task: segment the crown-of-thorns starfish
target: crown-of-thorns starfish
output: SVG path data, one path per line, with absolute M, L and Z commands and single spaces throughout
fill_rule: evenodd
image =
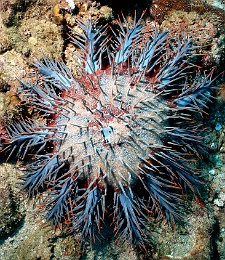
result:
M 9 138 L 5 142 L 5 150 L 23 160 L 25 156 L 30 156 L 33 161 L 26 166 L 26 172 L 22 177 L 24 190 L 28 192 L 29 197 L 41 197 L 46 219 L 56 226 L 63 222 L 69 225 L 68 232 L 81 232 L 83 242 L 87 239 L 94 240 L 101 228 L 105 212 L 113 221 L 117 238 L 126 239 L 143 247 L 148 240 L 149 220 L 151 216 L 162 217 L 169 221 L 179 218 L 183 192 L 197 191 L 199 173 L 192 164 L 204 149 L 203 132 L 200 119 L 211 96 L 212 82 L 212 73 L 207 76 L 195 73 L 196 67 L 190 61 L 195 48 L 189 38 L 181 37 L 175 41 L 166 31 L 160 32 L 155 28 L 147 28 L 141 24 L 142 20 L 134 20 L 133 26 L 124 19 L 118 22 L 118 28 L 114 31 L 105 26 L 98 26 L 98 22 L 76 20 L 82 34 L 77 32 L 72 41 L 81 51 L 73 54 L 79 65 L 79 76 L 75 77 L 65 63 L 46 58 L 35 63 L 37 70 L 36 82 L 21 82 L 20 94 L 27 104 L 39 112 L 45 123 L 41 124 L 30 118 L 17 120 L 7 127 Z

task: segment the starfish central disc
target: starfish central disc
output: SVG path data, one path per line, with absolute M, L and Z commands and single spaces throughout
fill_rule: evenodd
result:
M 60 147 L 61 152 L 68 150 L 69 154 L 73 153 L 73 159 L 79 172 L 81 171 L 85 176 L 91 172 L 92 176 L 107 178 L 111 185 L 116 186 L 120 183 L 131 182 L 130 174 L 138 173 L 141 161 L 146 160 L 150 157 L 150 152 L 149 145 L 156 144 L 162 145 L 158 136 L 160 133 L 160 128 L 156 125 L 166 117 L 161 111 L 165 111 L 165 104 L 159 102 L 154 93 L 149 89 L 142 86 L 130 85 L 128 76 L 118 76 L 115 78 L 112 76 L 102 75 L 92 90 L 88 84 L 84 89 L 79 85 L 66 93 L 64 98 L 66 98 L 67 104 L 71 104 L 73 110 L 61 116 L 57 120 L 59 125 L 64 125 L 67 137 Z M 154 106 L 158 109 L 154 112 Z

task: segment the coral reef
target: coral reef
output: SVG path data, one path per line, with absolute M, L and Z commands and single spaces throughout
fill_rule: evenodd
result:
M 75 9 L 77 14 L 75 15 L 85 20 L 91 19 L 90 18 L 90 17 L 95 20 L 98 19 L 102 21 L 107 22 L 111 21 L 113 17 L 112 10 L 113 9 L 105 5 L 101 6 L 99 2 L 98 4 L 96 1 L 81 1 L 77 0 L 79 1 L 75 1 L 74 9 Z M 76 25 L 76 24 L 73 13 L 67 1 L 60 1 L 54 8 L 54 14 L 57 20 L 58 19 L 61 24 L 64 20 L 65 21 L 67 26 L 72 27 Z
M 173 10 L 178 10 L 188 12 L 196 11 L 198 14 L 202 14 L 208 12 L 216 15 L 220 21 L 220 22 L 224 24 L 225 18 L 225 14 L 224 10 L 220 7 L 207 3 L 207 1 L 199 0 L 180 0 L 176 1 L 164 0 L 153 0 L 151 5 L 150 8 L 150 13 L 154 19 L 161 23 L 169 12 Z
M 93 242 L 101 228 L 104 216 L 112 217 L 115 229 L 115 234 L 118 239 L 126 239 L 131 243 L 145 248 L 145 244 L 149 242 L 149 220 L 153 217 L 171 222 L 181 218 L 182 201 L 186 200 L 182 194 L 191 192 L 197 195 L 199 183 L 199 172 L 195 167 L 195 162 L 205 150 L 201 120 L 211 96 L 212 82 L 212 72 L 208 75 L 201 75 L 191 61 L 195 48 L 189 38 L 178 38 L 175 43 L 167 31 L 160 32 L 156 29 L 142 26 L 141 20 L 136 20 L 132 26 L 124 19 L 118 22 L 117 30 L 109 32 L 115 36 L 112 40 L 107 27 L 98 25 L 95 21 L 84 22 L 77 19 L 76 22 L 80 28 L 73 40 L 74 44 L 80 48 L 81 53 L 72 53 L 80 65 L 79 77 L 75 77 L 64 63 L 46 58 L 42 61 L 35 61 L 36 75 L 31 76 L 30 80 L 21 80 L 20 97 L 27 105 L 38 112 L 42 118 L 42 122 L 29 118 L 20 118 L 10 125 L 5 126 L 8 132 L 8 138 L 3 137 L 4 152 L 8 153 L 8 158 L 14 155 L 20 160 L 31 158 L 26 168 L 26 173 L 22 176 L 23 188 L 30 198 L 37 198 L 42 201 L 41 206 L 45 213 L 45 218 L 55 226 L 68 226 L 67 230 L 75 235 L 81 232 L 81 241 L 88 239 Z
M 1 71 L 0 75 L 2 83 L 7 84 L 11 86 L 11 91 L 16 91 L 16 89 L 19 84 L 18 80 L 16 79 L 24 77 L 26 74 L 26 64 L 24 60 L 22 55 L 14 50 L 11 50 L 6 52 L 0 56 Z M 14 73 L 12 76 L 12 71 L 14 71 Z M 2 86 L 3 88 L 4 89 L 4 86 Z
M 209 234 L 212 233 L 212 228 L 215 223 L 215 219 L 213 218 L 213 214 L 208 212 L 207 209 L 194 203 L 192 205 L 193 212 L 188 218 L 184 226 L 177 229 L 172 233 L 168 231 L 168 227 L 165 226 L 158 230 L 157 236 L 159 236 L 158 243 L 162 245 L 160 247 L 161 253 L 160 251 L 155 259 L 183 259 L 187 260 L 198 259 L 210 259 L 211 249 L 211 243 Z
M 0 16 L 0 35 L 2 36 L 0 44 L 0 54 L 10 49 L 11 47 L 9 41 L 9 39 L 6 33 L 5 34 L 6 30 L 6 29 L 2 22 L 2 20 Z
M 196 42 L 194 43 L 204 48 L 199 49 L 197 53 L 202 54 L 201 65 L 205 68 L 215 66 L 222 66 L 224 59 L 225 49 L 224 45 L 225 41 L 225 31 L 224 27 L 221 22 L 215 14 L 207 12 L 201 15 L 194 11 L 190 12 L 178 11 L 170 11 L 161 24 L 161 28 L 171 30 L 174 35 L 184 32 L 191 38 Z
M 20 200 L 19 189 L 17 188 L 14 180 L 17 180 L 17 170 L 13 165 L 5 164 L 5 163 L 1 166 L 0 177 L 0 238 L 5 237 L 10 234 L 17 228 L 19 224 L 22 220 L 24 216 L 24 213 L 21 204 Z
M 30 57 L 32 61 L 34 57 L 38 57 L 42 53 L 52 53 L 55 58 L 61 57 L 62 53 L 63 44 L 62 37 L 62 27 L 57 25 L 53 22 L 52 5 L 57 0 L 45 1 L 41 1 L 43 2 L 32 0 L 27 1 L 17 0 L 7 0 L 5 3 L 4 8 L 0 9 L 0 20 L 2 23 L 0 27 L 0 35 L 2 40 L 0 46 L 0 53 L 5 52 L 12 49 L 15 51 L 23 54 L 25 58 Z M 37 21 L 35 16 L 39 16 L 38 23 Z M 27 19 L 21 19 L 25 17 Z

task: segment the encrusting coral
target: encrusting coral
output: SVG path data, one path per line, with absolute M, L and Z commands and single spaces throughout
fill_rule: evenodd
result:
M 22 178 L 22 186 L 30 198 L 38 198 L 45 213 L 45 218 L 55 226 L 62 224 L 68 227 L 68 233 L 81 233 L 83 243 L 87 239 L 95 241 L 97 233 L 100 232 L 105 216 L 111 217 L 115 227 L 115 234 L 118 239 L 127 239 L 132 244 L 137 244 L 144 248 L 148 240 L 150 217 L 162 218 L 172 222 L 179 219 L 185 192 L 197 193 L 199 184 L 199 171 L 194 166 L 195 162 L 205 150 L 201 118 L 210 100 L 213 87 L 212 72 L 208 75 L 201 75 L 197 67 L 190 62 L 196 48 L 189 38 L 181 37 L 174 41 L 167 31 L 160 32 L 154 27 L 150 28 L 142 25 L 142 18 L 134 20 L 134 25 L 129 24 L 124 18 L 119 20 L 117 31 L 98 25 L 98 21 L 88 21 L 76 20 L 80 30 L 73 39 L 73 43 L 80 48 L 80 53 L 72 53 L 80 67 L 79 76 L 75 77 L 64 62 L 46 58 L 35 62 L 36 72 L 29 81 L 22 81 L 18 93 L 27 106 L 33 108 L 43 119 L 43 124 L 31 118 L 22 116 L 10 125 L 5 125 L 8 137 L 3 138 L 3 151 L 8 153 L 8 158 L 14 155 L 20 160 L 31 159 Z

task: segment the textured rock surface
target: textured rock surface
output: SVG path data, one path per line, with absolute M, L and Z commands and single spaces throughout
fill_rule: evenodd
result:
M 214 222 L 212 215 L 208 212 L 206 208 L 203 208 L 195 203 L 193 203 L 192 206 L 193 211 L 191 215 L 187 216 L 185 220 L 185 225 L 176 227 L 173 233 L 170 230 L 168 233 L 168 227 L 161 230 L 158 236 L 158 241 L 160 250 L 159 250 L 157 259 L 180 259 L 193 260 L 191 259 L 199 260 L 203 260 L 210 259 L 211 251 L 211 236 L 213 228 Z
M 6 237 L 13 232 L 18 228 L 23 218 L 24 214 L 24 210 L 21 204 L 21 198 L 19 193 L 19 189 L 16 187 L 18 179 L 18 171 L 14 165 L 3 163 L 0 167 L 0 240 L 5 237 Z
M 224 24 L 225 19 L 225 13 L 223 7 L 223 3 L 220 2 L 222 1 L 214 1 L 208 0 L 210 1 L 200 0 L 179 0 L 175 1 L 165 0 L 153 0 L 150 6 L 150 13 L 155 19 L 161 23 L 169 12 L 175 10 L 181 10 L 186 12 L 190 12 L 195 11 L 199 14 L 203 14 L 207 12 L 209 12 L 217 15 L 220 22 Z
M 224 61 L 225 49 L 225 31 L 224 27 L 216 15 L 212 13 L 208 12 L 200 15 L 196 12 L 172 11 L 171 10 L 165 18 L 161 25 L 161 28 L 171 30 L 175 35 L 181 33 L 186 33 L 190 37 L 191 37 L 196 45 L 204 48 L 197 50 L 200 54 L 203 54 L 202 58 L 202 65 L 206 67 L 218 66 L 222 66 Z

